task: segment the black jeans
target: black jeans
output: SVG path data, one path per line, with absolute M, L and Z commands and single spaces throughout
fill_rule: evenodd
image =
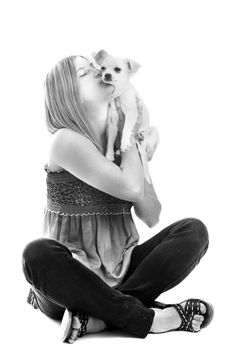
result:
M 116 288 L 110 287 L 96 274 L 74 258 L 68 248 L 54 239 L 41 238 L 28 243 L 23 252 L 23 269 L 26 279 L 30 283 L 39 308 L 44 314 L 55 319 L 61 319 L 66 307 L 73 312 L 83 312 L 94 317 L 101 319 L 107 324 L 110 330 L 115 327 L 139 338 L 145 338 L 149 332 L 154 318 L 154 312 L 150 307 L 161 307 L 165 305 L 154 301 L 163 292 L 175 286 L 185 278 L 199 262 L 201 258 L 205 253 L 208 247 L 208 233 L 206 227 L 200 220 L 193 218 L 188 218 L 175 222 L 145 242 L 135 247 L 132 253 L 129 269 L 122 283 Z

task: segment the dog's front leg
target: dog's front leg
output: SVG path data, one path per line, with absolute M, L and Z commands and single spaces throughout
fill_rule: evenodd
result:
M 124 128 L 122 133 L 121 146 L 121 151 L 124 152 L 128 150 L 131 146 L 131 138 L 133 129 L 136 122 L 135 119 L 135 113 L 129 112 L 128 112 L 125 119 L 125 123 Z
M 144 103 L 138 95 L 137 94 L 136 102 L 137 100 L 138 113 L 141 114 L 142 118 L 142 122 L 137 134 L 138 140 L 141 142 L 143 142 L 145 138 L 147 138 L 149 133 L 150 123 L 149 112 L 147 108 Z
M 105 153 L 106 158 L 110 160 L 110 161 L 114 161 L 114 144 L 117 136 L 118 130 L 118 119 L 119 119 L 117 111 L 114 103 L 113 101 L 110 105 L 109 103 L 108 115 L 106 132 L 107 136 L 107 146 L 106 155 Z
M 122 109 L 125 115 L 125 122 L 124 127 L 122 132 L 121 145 L 121 151 L 124 152 L 128 150 L 131 146 L 131 137 L 133 136 L 132 133 L 136 124 L 138 117 L 138 112 L 136 106 L 129 109 L 122 105 Z

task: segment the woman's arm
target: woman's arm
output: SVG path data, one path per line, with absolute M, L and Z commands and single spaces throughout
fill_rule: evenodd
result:
M 128 201 L 134 202 L 140 200 L 144 195 L 144 176 L 138 151 L 135 142 L 133 142 L 132 147 L 121 155 L 122 157 L 120 167 L 109 160 L 105 156 L 101 154 L 95 146 L 90 140 L 78 133 L 70 129 L 60 129 L 53 135 L 53 139 L 50 150 L 50 158 L 53 163 L 61 167 L 88 184 L 98 189 L 115 197 Z
M 161 204 L 158 199 L 158 198 L 154 189 L 153 183 L 149 184 L 144 178 L 144 195 L 143 199 L 133 203 L 134 209 L 136 216 L 144 222 L 147 226 L 151 228 L 153 227 L 158 223 L 160 214 L 162 208 Z

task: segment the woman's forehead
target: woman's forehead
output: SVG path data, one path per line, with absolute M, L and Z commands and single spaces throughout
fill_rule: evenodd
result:
M 100 66 L 96 63 L 94 59 L 84 55 L 78 55 L 80 56 L 76 56 L 76 62 L 77 68 L 85 67 L 90 65 L 95 68 L 98 69 L 100 69 Z
M 76 61 L 75 59 L 77 67 L 78 68 L 84 67 L 90 65 L 90 61 L 89 61 L 85 58 L 81 56 L 76 56 Z

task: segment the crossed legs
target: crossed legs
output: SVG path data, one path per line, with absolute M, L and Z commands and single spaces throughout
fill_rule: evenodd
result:
M 189 218 L 178 221 L 169 226 L 144 243 L 134 248 L 129 269 L 122 284 L 115 289 L 110 287 L 96 275 L 72 257 L 71 253 L 65 246 L 54 240 L 46 239 L 39 239 L 29 243 L 24 250 L 23 257 L 23 269 L 26 278 L 35 292 L 39 308 L 47 315 L 54 318 L 61 319 L 66 307 L 74 312 L 82 312 L 104 321 L 108 325 L 122 329 L 133 335 L 143 338 L 150 332 L 155 313 L 150 307 L 154 305 L 162 306 L 154 301 L 161 293 L 175 286 L 185 278 L 198 263 L 208 248 L 208 234 L 205 226 L 200 220 Z
M 154 305 L 154 301 L 162 293 L 170 289 L 182 281 L 194 268 L 199 262 L 201 258 L 206 252 L 209 243 L 207 230 L 204 224 L 199 219 L 188 218 L 176 222 L 167 227 L 142 244 L 135 247 L 132 254 L 130 266 L 123 282 L 117 289 L 123 293 L 132 295 L 138 298 L 145 305 L 149 306 Z

